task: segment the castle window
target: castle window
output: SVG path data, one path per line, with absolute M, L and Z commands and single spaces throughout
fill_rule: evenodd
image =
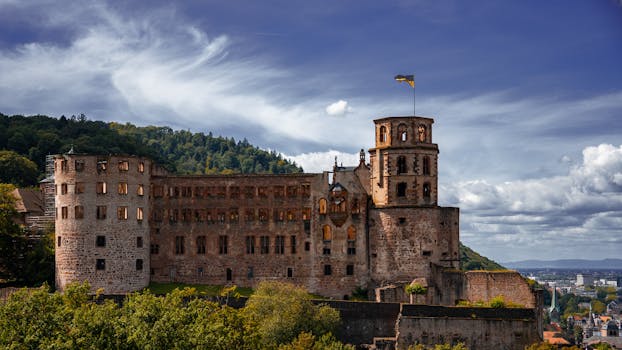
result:
M 107 193 L 107 189 L 106 182 L 97 182 L 96 187 L 96 193 L 99 194 L 103 194 Z
M 284 254 L 285 242 L 285 236 L 279 235 L 278 234 L 275 238 L 275 254 L 281 255 L 279 254 Z
M 75 170 L 76 172 L 80 172 L 84 170 L 85 164 L 84 160 L 75 160 L 74 167 L 75 165 Z
M 346 266 L 346 275 L 350 276 L 354 275 L 354 265 L 349 264 L 349 265 Z
M 105 206 L 97 206 L 96 211 L 96 218 L 102 220 L 102 219 L 106 219 L 107 215 L 107 207 Z
M 122 206 L 117 208 L 117 218 L 120 220 L 127 220 L 128 218 L 128 209 L 126 206 Z
M 431 198 L 431 194 L 430 185 L 429 183 L 424 183 L 423 186 L 423 195 L 424 199 L 430 200 L 429 199 Z
M 217 221 L 222 224 L 223 222 L 224 224 L 225 220 L 226 215 L 224 211 L 218 211 L 217 214 Z
M 175 253 L 176 255 L 180 255 L 184 254 L 185 250 L 185 237 L 183 236 L 176 236 L 175 239 Z
M 247 199 L 251 199 L 254 198 L 255 192 L 255 188 L 252 186 L 246 186 L 244 189 L 245 198 Z
M 426 127 L 422 125 L 421 124 L 418 128 L 418 141 L 421 142 L 425 142 L 427 138 L 426 129 Z
M 196 242 L 197 250 L 196 249 L 197 254 L 206 254 L 206 236 L 199 236 L 196 238 Z
M 142 248 L 143 246 L 143 237 L 139 237 L 141 236 L 137 237 L 136 242 L 136 247 L 138 248 Z
M 97 237 L 96 235 L 96 247 L 105 247 L 106 245 L 106 237 L 102 235 L 98 235 Z
M 302 197 L 306 198 L 310 197 L 310 185 L 308 184 L 302 184 L 302 191 L 301 193 Z
M 123 195 L 127 195 L 128 193 L 128 186 L 126 182 L 122 182 L 118 183 L 118 194 Z
M 401 182 L 397 184 L 397 197 L 405 197 L 406 195 L 407 184 L 403 182 Z
M 327 201 L 325 198 L 321 198 L 319 201 L 319 214 L 323 215 L 327 213 Z
M 261 236 L 260 239 L 260 253 L 263 254 L 268 254 L 269 252 L 269 236 Z
M 246 254 L 254 254 L 255 252 L 255 236 L 246 236 L 245 243 L 246 241 Z
M 192 187 L 190 186 L 182 186 L 181 189 L 181 196 L 184 197 L 192 197 Z
M 179 213 L 178 209 L 169 209 L 169 223 L 175 223 L 178 221 Z
M 356 255 L 356 251 L 355 242 L 348 242 L 347 251 L 347 255 Z
M 356 228 L 352 225 L 348 227 L 347 232 L 347 240 L 350 241 L 355 241 L 356 239 Z
M 401 225 L 405 224 L 406 222 L 406 218 L 404 217 L 399 217 L 398 219 L 398 223 Z
M 123 160 L 118 162 L 118 167 L 119 171 L 128 171 L 129 169 L 129 162 L 127 160 Z
M 287 220 L 290 221 L 294 221 L 296 220 L 296 216 L 295 209 L 288 209 L 287 212 Z
M 287 197 L 292 198 L 296 198 L 298 193 L 298 187 L 296 186 L 287 186 L 286 190 L 287 194 Z
M 255 221 L 255 210 L 253 209 L 246 209 L 245 212 L 245 221 L 250 223 L 251 222 Z
M 85 187 L 84 183 L 82 182 L 76 182 L 75 185 L 75 193 L 77 194 L 84 193 Z
M 332 266 L 328 264 L 324 265 L 324 275 L 329 276 L 327 275 L 332 275 Z
M 182 215 L 182 221 L 185 222 L 191 222 L 192 220 L 192 209 L 187 208 L 183 208 L 181 211 Z
M 62 208 L 61 206 L 61 218 L 63 219 L 67 219 L 68 217 L 68 208 L 67 206 L 63 206 Z
M 139 271 L 143 270 L 143 260 L 141 259 L 136 259 L 136 270 Z
M 145 163 L 142 161 L 138 163 L 138 172 L 143 173 L 145 169 Z
M 331 248 L 329 247 L 324 247 L 323 250 L 323 255 L 330 255 L 331 253 Z
M 84 207 L 82 206 L 75 206 L 74 209 L 75 218 L 78 219 L 83 219 L 84 217 Z
M 309 208 L 303 208 L 301 212 L 302 216 L 302 220 L 310 220 L 311 214 L 311 209 Z
M 61 186 L 61 194 L 63 195 L 67 194 L 68 190 L 68 185 L 66 183 L 62 183 Z
M 238 209 L 231 209 L 230 212 L 229 219 L 230 223 L 238 223 L 239 219 L 239 214 Z
M 159 245 L 157 244 L 151 244 L 150 247 L 150 254 L 156 255 L 159 254 Z
M 268 193 L 267 187 L 263 186 L 259 186 L 257 189 L 258 193 L 258 197 L 261 198 L 267 198 L 267 191 Z
M 402 174 L 407 172 L 406 157 L 404 156 L 399 156 L 397 159 L 397 175 Z
M 216 197 L 219 198 L 223 199 L 226 198 L 226 190 L 227 190 L 226 186 L 218 186 L 216 189 Z
M 63 237 L 59 236 L 57 238 L 57 246 L 59 247 L 61 246 L 62 238 Z
M 324 225 L 322 229 L 322 233 L 323 241 L 326 242 L 330 242 L 332 239 L 332 231 L 330 226 L 328 225 Z
M 398 127 L 398 132 L 400 139 L 400 141 L 404 142 L 407 141 L 407 126 L 404 124 L 400 124 Z
M 424 250 L 423 252 L 422 250 L 422 255 L 425 256 L 431 256 L 432 252 L 428 250 Z
M 387 129 L 384 125 L 380 127 L 379 132 L 379 142 L 383 143 L 386 142 L 387 138 Z
M 64 158 L 61 162 L 61 171 L 63 172 L 67 172 L 67 160 L 64 160 Z
M 311 233 L 311 225 L 310 220 L 304 220 L 303 223 L 304 232 L 308 235 Z
M 428 156 L 424 156 L 423 159 L 423 175 L 430 175 L 430 159 Z
M 198 267 L 197 270 L 197 274 L 200 278 L 201 277 L 204 275 L 204 268 L 202 267 Z
M 292 255 L 297 253 L 296 242 L 296 237 L 295 235 L 291 235 L 290 237 L 291 253 Z
M 141 184 L 140 183 L 137 187 L 137 195 L 139 196 L 143 196 L 144 194 L 144 186 Z
M 285 218 L 285 210 L 281 209 L 275 209 L 274 212 L 274 221 L 277 222 L 283 222 Z
M 105 260 L 106 259 L 97 259 L 96 262 L 96 270 L 105 270 L 105 265 L 106 267 Z
M 203 198 L 204 194 L 204 188 L 201 186 L 196 186 L 194 190 L 194 196 L 197 198 Z
M 219 237 L 219 254 L 224 255 L 228 254 L 228 237 L 229 236 L 221 235 Z
M 274 189 L 274 198 L 280 198 L 284 197 L 284 186 L 274 186 L 273 191 Z
M 232 186 L 230 187 L 229 188 L 230 194 L 230 198 L 233 199 L 238 199 L 240 196 L 240 188 L 237 186 Z
M 97 161 L 97 169 L 98 173 L 107 171 L 107 160 L 104 160 L 102 159 Z
M 354 198 L 352 202 L 351 209 L 351 213 L 354 214 L 359 214 L 360 212 L 360 207 L 359 200 L 356 198 Z
M 226 279 L 227 281 L 231 281 L 232 279 L 232 270 L 231 268 L 227 268 L 226 271 Z
M 258 211 L 258 218 L 260 222 L 267 222 L 269 219 L 269 213 L 268 209 L 264 208 L 260 208 Z
M 164 189 L 163 186 L 159 185 L 154 185 L 153 188 L 153 194 L 154 198 L 158 198 L 163 197 L 164 193 Z
M 253 266 L 249 266 L 247 269 L 247 278 L 250 279 L 254 278 L 254 270 Z
M 162 209 L 153 209 L 152 212 L 152 219 L 156 222 L 162 222 L 163 220 L 164 214 L 164 210 Z
M 304 249 L 306 251 L 310 251 L 310 242 L 305 242 Z
M 139 207 L 138 206 L 136 213 L 136 217 L 137 221 L 142 221 L 143 219 L 143 208 Z
M 289 267 L 287 269 L 287 276 L 288 278 L 292 278 L 293 276 L 293 268 Z

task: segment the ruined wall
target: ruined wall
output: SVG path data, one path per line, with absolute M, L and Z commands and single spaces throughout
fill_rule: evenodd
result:
M 466 287 L 466 293 L 464 299 L 473 302 L 481 301 L 488 302 L 494 297 L 502 295 L 506 303 L 514 303 L 529 308 L 533 308 L 537 307 L 537 298 L 523 277 L 517 271 L 470 271 L 465 273 Z
M 56 221 L 55 248 L 56 287 L 62 291 L 69 282 L 89 280 L 93 291 L 103 287 L 105 293 L 123 293 L 145 287 L 149 282 L 149 229 L 147 221 L 149 214 L 149 172 L 151 161 L 142 158 L 117 156 L 103 157 L 70 154 L 56 157 L 54 163 Z
M 370 250 L 371 262 L 371 277 L 375 284 L 379 286 L 394 282 L 404 282 L 409 283 L 416 278 L 425 278 L 430 285 L 432 281 L 432 264 L 450 268 L 458 268 L 458 246 L 459 242 L 458 231 L 459 210 L 455 208 L 398 207 L 396 208 L 377 208 L 369 210 Z
M 418 343 L 427 345 L 447 343 L 454 344 L 462 342 L 471 350 L 487 350 L 512 349 L 521 350 L 529 345 L 543 340 L 537 324 L 536 309 L 505 309 L 449 307 L 402 304 L 400 315 L 397 322 L 397 349 L 407 349 L 410 345 Z

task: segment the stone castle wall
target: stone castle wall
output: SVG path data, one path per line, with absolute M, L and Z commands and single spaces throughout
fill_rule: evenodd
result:
M 465 281 L 466 285 L 465 292 L 465 299 L 472 302 L 482 301 L 487 302 L 498 296 L 502 296 L 506 303 L 513 303 L 523 307 L 532 308 L 537 307 L 537 299 L 530 287 L 519 273 L 515 271 L 470 271 L 465 273 Z
M 56 253 L 56 287 L 61 291 L 69 282 L 89 280 L 94 291 L 102 287 L 105 293 L 123 293 L 139 289 L 148 285 L 150 264 L 149 253 L 149 205 L 150 161 L 142 158 L 117 156 L 105 157 L 74 155 L 64 155 L 55 157 L 55 190 L 56 232 L 55 236 Z M 142 193 L 138 190 L 142 185 Z

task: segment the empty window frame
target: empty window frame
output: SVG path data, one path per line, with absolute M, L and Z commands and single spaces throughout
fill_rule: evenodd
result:
M 228 236 L 224 235 L 220 235 L 218 240 L 219 246 L 219 254 L 224 255 L 228 254 Z
M 291 253 L 292 255 L 297 253 L 297 243 L 296 236 L 291 234 L 290 239 Z
M 430 175 L 430 159 L 428 156 L 424 156 L 423 159 L 423 175 Z
M 348 264 L 346 267 L 346 274 L 347 276 L 351 276 L 354 275 L 354 265 Z
M 85 165 L 85 161 L 83 160 L 75 160 L 74 164 L 76 173 L 77 172 L 80 172 L 84 170 Z
M 138 172 L 143 173 L 145 169 L 145 165 L 144 161 L 140 161 L 139 163 L 138 161 Z
M 185 237 L 183 236 L 176 236 L 175 239 L 175 254 L 178 255 L 183 255 L 185 252 Z
M 62 208 L 61 206 L 61 218 L 63 219 L 67 219 L 68 217 L 68 208 L 67 206 L 63 206 Z
M 76 182 L 75 185 L 74 191 L 77 195 L 78 194 L 84 193 L 85 189 L 85 184 L 82 182 Z
M 278 234 L 275 238 L 275 254 L 280 255 L 284 254 L 285 248 L 285 236 L 279 235 Z
M 384 126 L 380 126 L 379 131 L 379 135 L 378 139 L 380 143 L 383 143 L 387 141 L 387 130 L 386 126 L 382 125 Z
M 150 254 L 156 255 L 159 254 L 159 244 L 151 244 L 150 247 Z
M 269 236 L 260 236 L 260 254 L 268 254 L 269 252 L 270 239 Z
M 101 220 L 106 219 L 107 215 L 107 207 L 105 206 L 97 206 L 96 209 L 96 218 Z
M 402 174 L 407 173 L 406 157 L 404 156 L 398 156 L 397 161 L 397 173 L 398 175 Z
M 408 136 L 407 133 L 407 128 L 406 124 L 400 124 L 398 127 L 398 131 L 399 139 L 402 143 L 403 142 L 407 141 Z
M 138 184 L 137 189 L 136 195 L 137 194 L 139 196 L 143 196 L 144 194 L 144 185 L 142 184 Z
M 127 195 L 128 193 L 128 186 L 127 182 L 119 182 L 118 185 L 118 194 L 123 195 Z
M 330 226 L 328 225 L 324 225 L 322 228 L 322 238 L 324 242 L 328 242 L 332 241 L 332 230 Z
M 118 220 L 127 220 L 128 218 L 128 207 L 126 206 L 121 206 L 117 208 L 117 216 Z
M 105 247 L 106 245 L 106 237 L 102 235 L 98 235 L 97 237 L 96 235 L 96 247 Z
M 103 194 L 107 193 L 107 187 L 106 182 L 97 182 L 96 187 L 96 193 L 99 194 Z
M 324 274 L 325 276 L 332 275 L 332 266 L 328 264 L 327 264 L 325 265 L 324 266 Z
M 401 182 L 397 184 L 397 197 L 406 197 L 407 184 L 405 182 Z
M 137 271 L 139 271 L 143 270 L 143 259 L 136 259 L 135 266 Z
M 75 206 L 74 209 L 75 219 L 83 219 L 84 217 L 84 207 L 82 206 Z
M 119 171 L 123 171 L 124 172 L 129 170 L 129 162 L 126 160 L 122 160 L 118 162 L 118 167 Z
M 105 270 L 106 268 L 106 263 L 105 259 L 97 259 L 96 262 L 96 270 Z
M 429 200 L 431 197 L 431 193 L 430 184 L 428 183 L 424 183 L 423 186 L 423 195 L 424 199 Z
M 246 248 L 246 254 L 255 254 L 255 236 L 246 236 L 245 240 Z
M 136 247 L 138 248 L 142 248 L 143 246 L 143 237 L 139 236 L 137 237 L 136 238 Z
M 97 161 L 97 171 L 99 172 L 103 172 L 107 171 L 108 165 L 108 161 L 104 159 L 101 159 Z
M 136 217 L 137 221 L 142 221 L 144 217 L 144 215 L 143 208 L 139 207 L 137 207 L 136 213 Z
M 196 253 L 200 255 L 206 254 L 206 236 L 198 236 L 196 239 Z
M 325 198 L 321 198 L 320 200 L 319 198 L 318 208 L 319 214 L 323 215 L 327 213 L 327 201 Z
M 68 185 L 66 183 L 62 183 L 61 186 L 61 195 L 64 195 L 68 193 Z

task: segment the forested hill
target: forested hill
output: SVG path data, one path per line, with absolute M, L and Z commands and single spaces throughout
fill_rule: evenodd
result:
M 251 145 L 247 140 L 237 141 L 231 138 L 213 136 L 211 132 L 206 134 L 155 126 L 138 127 L 129 123 L 123 124 L 89 120 L 83 115 L 78 116 L 54 118 L 41 115 L 27 117 L 18 115 L 8 116 L 0 113 L 0 150 L 12 151 L 29 159 L 37 165 L 39 179 L 43 176 L 46 155 L 66 152 L 73 146 L 77 153 L 104 154 L 122 154 L 146 156 L 167 167 L 170 171 L 181 174 L 282 173 L 293 173 L 302 172 L 302 168 L 287 160 L 274 151 L 265 151 Z M 37 178 L 30 177 L 21 180 L 17 185 L 24 186 L 36 184 Z M 15 163 L 16 154 L 7 151 L 0 153 L 0 158 L 12 157 L 12 162 L 4 162 L 0 159 L 0 163 Z M 11 182 L 1 178 L 0 182 Z M 19 172 L 18 168 L 10 170 Z
M 463 270 L 505 270 L 505 268 L 499 264 L 494 261 L 487 258 L 474 251 L 468 247 L 460 243 L 460 252 L 461 266 Z

